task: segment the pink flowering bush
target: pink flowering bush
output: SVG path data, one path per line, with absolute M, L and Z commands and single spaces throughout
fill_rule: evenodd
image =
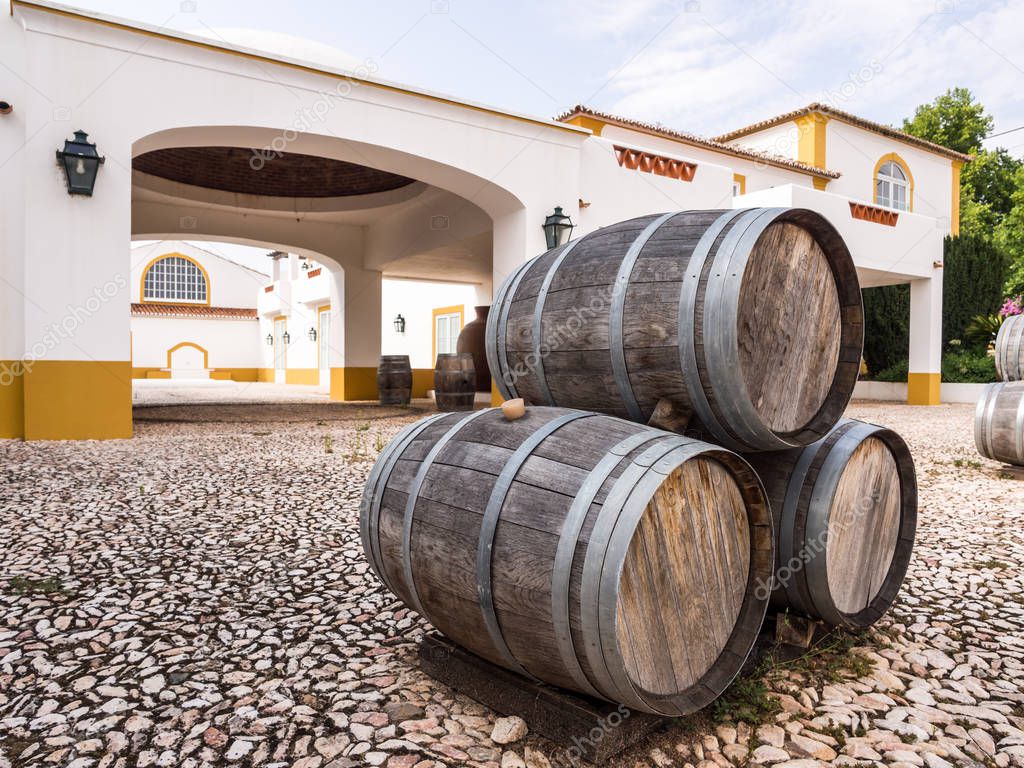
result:
M 1019 296 L 1006 298 L 1002 307 L 999 311 L 999 315 L 1004 318 L 1016 315 L 1024 314 L 1024 296 L 1018 295 Z

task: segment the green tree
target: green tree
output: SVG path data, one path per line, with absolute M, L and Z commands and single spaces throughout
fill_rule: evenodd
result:
M 1009 296 L 1024 294 L 1024 168 L 1018 168 L 1015 177 L 1016 188 L 1011 197 L 1012 207 L 995 229 L 995 241 L 998 246 L 1008 257 L 1010 264 L 1005 286 L 1005 294 Z
M 1007 150 L 1001 147 L 994 150 L 978 150 L 973 160 L 965 165 L 962 172 L 962 192 L 967 194 L 974 201 L 985 206 L 1000 219 L 1011 211 L 1014 205 L 1013 195 L 1019 187 L 1018 172 L 1022 166 L 1021 161 L 1009 154 Z
M 883 371 L 907 360 L 909 347 L 909 307 L 910 287 L 906 284 L 863 289 L 862 293 L 865 317 L 865 337 L 863 354 L 870 375 L 874 377 Z
M 986 237 L 962 235 L 958 237 L 947 237 L 944 242 L 943 305 L 943 345 L 948 345 L 951 340 L 960 340 L 966 347 L 965 329 L 977 315 L 990 315 L 997 312 L 1002 303 L 1006 268 L 1002 252 Z
M 928 104 L 918 106 L 912 118 L 904 120 L 903 131 L 965 154 L 976 152 L 981 146 L 981 141 L 993 129 L 993 118 L 986 114 L 983 105 L 976 101 L 968 88 L 954 87 Z

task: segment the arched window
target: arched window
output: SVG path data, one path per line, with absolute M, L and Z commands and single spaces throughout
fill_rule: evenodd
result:
M 150 264 L 145 271 L 143 276 L 142 301 L 163 301 L 208 304 L 208 280 L 205 272 L 197 262 L 185 256 L 175 254 L 161 257 Z
M 878 205 L 902 211 L 911 211 L 913 180 L 906 165 L 893 153 L 881 159 L 876 167 L 875 180 L 875 192 L 874 201 Z

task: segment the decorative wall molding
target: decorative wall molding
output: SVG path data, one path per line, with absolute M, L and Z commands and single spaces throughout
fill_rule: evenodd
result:
M 636 170 L 692 183 L 698 164 L 670 158 L 613 144 L 619 166 L 632 170 Z
M 857 203 L 849 201 L 851 216 L 854 218 L 894 227 L 897 223 L 899 215 L 898 212 L 878 207 L 865 204 Z

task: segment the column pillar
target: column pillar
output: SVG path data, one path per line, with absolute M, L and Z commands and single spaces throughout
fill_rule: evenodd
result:
M 331 309 L 332 338 L 339 341 L 331 343 L 331 400 L 377 400 L 376 371 L 381 352 L 382 274 L 378 271 L 364 269 L 359 261 L 352 259 L 343 262 L 341 269 L 332 272 Z
M 937 405 L 940 401 L 942 334 L 942 271 L 936 270 L 935 277 L 912 281 L 910 291 L 909 361 L 908 388 L 908 403 L 914 405 Z

